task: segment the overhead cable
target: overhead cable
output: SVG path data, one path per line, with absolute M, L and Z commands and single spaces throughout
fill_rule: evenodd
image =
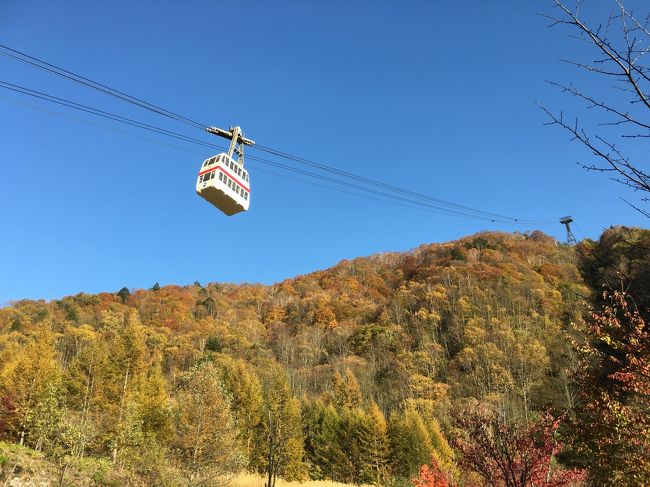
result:
M 283 152 L 258 144 L 252 147 L 268 153 L 311 166 L 322 170 L 353 179 L 394 192 L 421 199 L 440 205 L 454 209 L 482 215 L 490 219 L 511 220 L 515 222 L 526 223 L 542 223 L 538 221 L 520 219 L 499 214 L 485 211 L 450 202 L 424 194 L 413 191 L 359 175 L 300 157 Z
M 27 64 L 86 86 L 153 112 L 169 118 L 189 125 L 199 129 L 203 129 L 208 125 L 197 122 L 181 115 L 148 102 L 88 78 L 22 52 L 4 45 L 0 44 L 0 55 L 4 56 L 22 63 Z
M 373 192 L 368 186 L 379 188 L 381 192 L 396 193 L 390 196 L 397 199 L 404 198 L 409 202 L 413 197 L 422 205 L 431 207 L 451 214 L 464 215 L 486 220 L 528 224 L 549 223 L 544 221 L 517 218 L 462 205 L 356 174 L 322 163 L 317 162 L 263 145 L 259 144 L 253 147 L 269 154 L 355 181 L 364 187 L 364 191 Z M 207 125 L 138 98 L 20 51 L 0 44 L 0 54 L 7 57 L 81 84 L 153 112 L 203 131 Z M 173 137 L 193 143 L 198 143 L 207 147 L 213 147 L 212 145 L 181 134 L 89 107 L 39 92 L 3 82 L 6 89 L 12 89 L 33 96 L 39 95 L 50 101 L 125 123 Z
M 167 136 L 215 150 L 223 151 L 227 148 L 174 132 L 149 124 L 65 99 L 34 90 L 18 85 L 0 80 L 0 88 L 12 91 L 87 113 Z M 260 157 L 249 155 L 248 159 L 273 167 L 298 174 L 366 193 L 362 196 L 375 195 L 373 199 L 384 198 L 414 206 L 439 214 L 505 223 L 512 223 L 510 221 L 474 215 L 451 209 L 437 206 L 397 195 L 358 185 L 350 182 L 319 174 Z

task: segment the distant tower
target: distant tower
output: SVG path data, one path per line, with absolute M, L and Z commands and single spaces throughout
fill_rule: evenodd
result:
M 577 244 L 577 241 L 574 236 L 571 230 L 570 225 L 573 221 L 573 218 L 570 216 L 566 216 L 561 218 L 560 219 L 560 223 L 564 225 L 565 225 L 567 233 L 567 242 L 570 246 L 571 245 Z

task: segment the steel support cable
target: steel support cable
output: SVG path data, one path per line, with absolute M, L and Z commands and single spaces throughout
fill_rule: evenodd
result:
M 146 141 L 150 143 L 172 148 L 205 157 L 206 153 L 206 149 L 201 150 L 181 145 L 176 145 L 170 141 L 151 138 L 143 134 L 137 133 L 98 122 L 92 121 L 90 119 L 77 116 L 41 106 L 9 97 L 0 96 L 0 101 L 37 111 L 50 115 L 63 118 L 82 124 L 108 131 L 118 134 Z M 138 126 L 137 128 L 143 128 Z
M 0 97 L 0 100 L 20 106 L 39 111 L 51 115 L 65 118 L 73 121 L 119 134 L 137 138 L 152 143 L 173 148 L 205 157 L 205 152 L 178 145 L 174 145 L 163 141 L 153 139 L 131 132 L 125 131 L 90 121 L 86 119 L 76 117 L 57 111 L 48 109 L 24 102 L 21 102 L 10 98 Z M 323 188 L 330 190 L 348 194 L 367 199 L 402 207 L 428 212 L 426 208 L 419 206 L 403 204 L 389 199 L 377 197 L 362 193 L 335 187 L 331 185 L 323 184 L 313 181 L 266 169 L 256 161 L 247 163 L 249 166 L 254 167 L 256 171 L 291 180 Z
M 65 69 L 4 45 L 0 44 L 0 55 L 7 57 L 26 64 L 30 65 L 86 86 L 153 112 L 172 119 L 189 125 L 199 129 L 204 130 L 207 125 L 196 121 L 133 96 Z
M 137 138 L 152 143 L 173 148 L 205 157 L 205 152 L 178 145 L 174 145 L 163 141 L 153 139 L 131 132 L 125 131 L 66 114 L 9 98 L 0 97 L 0 100 L 20 106 L 39 111 L 51 115 L 65 118 L 73 121 L 119 134 Z M 402 207 L 428 212 L 427 208 L 419 206 L 400 203 L 387 198 L 375 197 L 368 194 L 340 188 L 326 184 L 321 184 L 317 182 L 283 173 L 274 171 L 267 169 L 256 161 L 248 164 L 257 171 L 286 179 L 288 179 L 338 192 L 344 193 L 367 199 Z M 215 149 L 225 150 L 225 148 L 221 148 L 214 146 Z
M 301 163 L 343 176 L 355 179 L 365 183 L 380 187 L 384 189 L 408 196 L 415 197 L 465 212 L 482 215 L 491 219 L 498 219 L 511 221 L 521 223 L 550 223 L 546 221 L 542 221 L 522 219 L 485 211 L 446 201 L 427 195 L 402 188 L 336 168 L 277 150 L 272 148 L 257 144 L 253 147 L 268 153 Z
M 158 106 L 62 68 L 7 46 L 0 44 L 0 54 L 13 59 L 36 67 L 77 82 L 159 114 L 199 129 L 204 130 L 207 125 Z M 318 168 L 318 169 L 340 175 L 396 193 L 425 200 L 435 204 L 478 215 L 482 215 L 488 219 L 508 220 L 517 223 L 533 224 L 538 223 L 550 223 L 543 221 L 517 218 L 477 209 L 458 204 L 402 188 L 342 170 L 265 146 L 259 145 L 256 147 L 273 155 Z M 2 51 L 1 49 L 9 51 L 14 54 Z
M 330 185 L 318 183 L 313 181 L 266 169 L 256 161 L 252 163 L 249 161 L 248 165 L 254 168 L 258 171 L 279 177 L 296 181 L 305 184 L 316 186 L 330 190 L 348 194 L 367 199 L 389 204 L 406 208 L 414 209 L 419 211 L 430 212 L 427 208 L 420 206 L 402 203 L 388 199 L 379 197 L 375 197 L 354 191 L 335 187 Z
M 441 207 L 389 193 L 348 182 L 339 180 L 307 171 L 302 169 L 292 167 L 278 162 L 249 155 L 248 158 L 269 165 L 326 181 L 373 194 L 387 197 L 410 204 L 420 205 L 431 210 L 435 213 L 483 220 L 488 220 L 492 222 L 509 223 L 520 223 L 507 220 L 503 220 L 461 212 L 459 211 Z
M 200 145 L 204 147 L 225 151 L 224 147 L 220 146 L 154 126 L 108 112 L 23 87 L 8 82 L 0 81 L 0 88 L 20 93 L 46 101 L 136 127 L 178 139 L 182 141 Z M 510 221 L 489 218 L 438 207 L 433 205 L 383 192 L 301 169 L 292 167 L 285 164 L 255 156 L 248 156 L 251 160 L 298 174 L 304 175 L 324 181 L 375 195 L 381 198 L 400 201 L 407 204 L 436 213 L 451 216 L 511 223 Z M 367 195 L 358 195 L 368 197 Z
M 285 158 L 329 172 L 359 181 L 365 184 L 371 185 L 406 196 L 422 199 L 460 212 L 472 214 L 479 218 L 490 220 L 496 220 L 530 224 L 548 222 L 517 218 L 481 210 L 457 204 L 412 191 L 332 167 L 325 164 L 319 163 L 265 146 L 256 146 L 261 150 L 276 156 Z M 204 130 L 207 125 L 200 123 L 181 115 L 135 97 L 37 58 L 7 46 L 0 44 L 0 54 L 18 61 L 28 64 L 90 87 L 159 114 L 199 129 Z M 10 51 L 14 54 L 2 51 L 1 48 Z
M 0 81 L 0 87 L 74 109 L 150 131 L 176 138 L 182 141 L 189 142 L 213 149 L 224 150 L 226 148 L 213 144 L 207 143 L 201 140 L 180 134 L 108 112 L 33 90 L 9 83 Z M 289 166 L 284 164 L 255 156 L 249 156 L 250 159 L 285 170 L 372 194 L 382 197 L 400 201 L 426 209 L 435 213 L 453 216 L 507 223 L 523 223 L 465 213 L 460 211 L 443 208 L 433 205 L 368 188 Z
M 202 145 L 211 148 L 215 148 L 215 146 L 203 141 L 145 123 L 98 109 L 84 105 L 51 95 L 0 80 L 0 87 L 6 89 L 64 106 L 106 118 L 140 128 L 148 130 L 189 142 Z

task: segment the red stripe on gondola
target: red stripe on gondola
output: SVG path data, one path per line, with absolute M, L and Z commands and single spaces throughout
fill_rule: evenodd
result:
M 238 185 L 245 190 L 250 193 L 250 189 L 245 186 L 241 183 L 221 166 L 220 166 L 216 168 L 211 168 L 203 171 L 198 174 L 198 176 L 200 176 L 206 173 L 213 171 L 220 170 L 226 175 L 232 179 Z

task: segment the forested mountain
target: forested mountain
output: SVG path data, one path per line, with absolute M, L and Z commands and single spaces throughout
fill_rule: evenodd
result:
M 271 462 L 275 474 L 288 479 L 321 479 L 374 484 L 411 480 L 431 459 L 457 483 L 481 482 L 459 462 L 459 443 L 450 441 L 464 431 L 457 412 L 488 409 L 505 421 L 533 421 L 541 412 L 570 413 L 582 404 L 576 370 L 581 365 L 571 339 L 591 303 L 598 306 L 603 285 L 634 291 L 638 305 L 649 304 L 648 282 L 650 231 L 614 227 L 604 233 L 599 242 L 584 242 L 577 247 L 566 246 L 539 232 L 527 234 L 482 233 L 450 243 L 425 245 L 406 253 L 387 253 L 342 262 L 334 267 L 271 285 L 200 284 L 71 296 L 49 302 L 22 300 L 0 310 L 0 439 L 45 452 L 59 467 L 62 475 L 81 459 L 104 459 L 136 485 L 172 485 L 216 482 L 224 474 L 245 469 L 266 472 Z M 584 452 L 566 456 L 578 465 L 589 466 Z

